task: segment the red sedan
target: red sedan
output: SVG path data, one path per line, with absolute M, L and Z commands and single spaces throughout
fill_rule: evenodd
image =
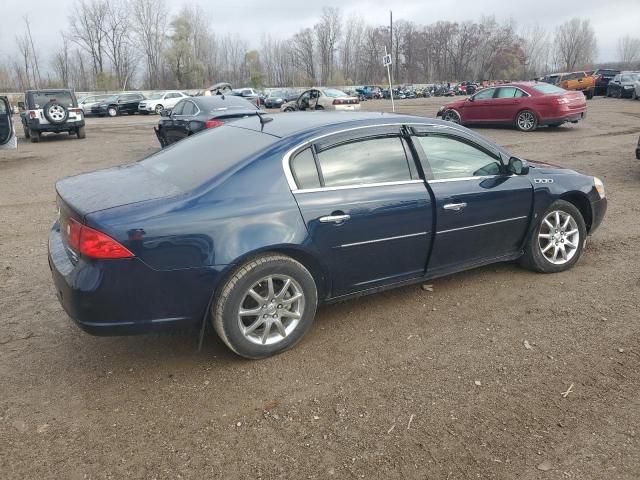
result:
M 471 97 L 450 103 L 440 108 L 437 115 L 448 121 L 464 125 L 495 124 L 515 125 L 521 131 L 532 131 L 542 124 L 551 127 L 557 127 L 566 122 L 576 123 L 586 117 L 586 100 L 583 93 L 578 91 L 568 91 L 553 85 L 541 82 L 517 82 L 483 89 Z

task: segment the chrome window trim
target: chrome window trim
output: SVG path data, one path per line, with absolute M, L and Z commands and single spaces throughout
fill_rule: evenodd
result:
M 429 184 L 434 183 L 443 183 L 459 181 L 479 180 L 483 180 L 492 178 L 501 177 L 501 175 L 486 175 L 484 176 L 479 176 L 459 177 L 440 179 L 429 180 L 427 181 Z
M 421 179 L 416 180 L 409 180 L 385 182 L 362 184 L 347 185 L 330 187 L 326 187 L 303 189 L 297 189 L 291 191 L 295 194 L 314 193 L 328 191 L 332 191 L 341 190 L 365 188 L 376 187 L 400 185 L 413 184 L 419 183 L 424 185 L 424 181 Z
M 458 231 L 474 228 L 491 225 L 526 219 L 529 217 L 527 216 L 521 216 L 489 222 L 478 224 L 462 227 L 439 231 L 436 232 L 436 234 L 443 234 Z
M 455 130 L 453 126 L 416 122 L 397 122 L 393 123 L 389 123 L 369 125 L 348 128 L 335 131 L 314 137 L 307 140 L 288 150 L 284 155 L 282 159 L 282 164 L 286 179 L 291 191 L 295 193 L 305 193 L 312 190 L 319 191 L 334 189 L 355 188 L 375 186 L 376 184 L 357 184 L 352 186 L 330 187 L 326 187 L 318 189 L 299 189 L 292 174 L 290 164 L 291 156 L 298 151 L 311 145 L 316 141 L 326 137 L 352 131 L 370 128 L 389 127 L 401 127 L 407 125 L 413 125 L 427 127 L 437 127 Z M 386 182 L 378 185 L 397 184 L 399 182 Z M 400 183 L 412 183 L 416 181 L 413 180 Z M 418 181 L 423 183 L 423 180 Z
M 430 232 L 418 232 L 416 233 L 412 233 L 410 234 L 387 237 L 371 240 L 340 245 L 333 248 L 346 248 L 350 247 L 363 245 L 395 240 L 399 239 L 408 238 L 427 235 Z

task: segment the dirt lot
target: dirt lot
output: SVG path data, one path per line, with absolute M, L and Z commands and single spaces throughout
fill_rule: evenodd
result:
M 0 152 L 0 477 L 4 479 L 232 478 L 639 479 L 640 475 L 640 164 L 632 153 L 640 131 L 640 102 L 598 98 L 589 102 L 589 118 L 583 124 L 525 134 L 507 129 L 481 129 L 481 133 L 509 148 L 518 156 L 556 163 L 601 177 L 608 188 L 609 212 L 601 229 L 590 239 L 584 257 L 573 270 L 557 275 L 534 274 L 505 263 L 433 281 L 433 293 L 413 286 L 320 309 L 314 328 L 296 348 L 275 358 L 252 363 L 233 356 L 211 332 L 199 354 L 193 334 L 103 338 L 91 337 L 72 325 L 55 298 L 46 257 L 46 234 L 56 215 L 53 183 L 60 177 L 132 161 L 158 148 L 151 126 L 158 120 L 155 116 L 88 120 L 86 141 L 58 135 L 35 145 L 20 139 L 18 152 Z M 434 116 L 441 99 L 398 101 L 400 111 Z M 389 109 L 388 101 L 365 102 L 366 110 Z

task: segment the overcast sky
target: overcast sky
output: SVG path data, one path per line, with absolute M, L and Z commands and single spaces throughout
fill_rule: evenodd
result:
M 426 25 L 441 20 L 456 21 L 479 20 L 481 16 L 493 15 L 499 20 L 512 19 L 520 26 L 536 22 L 552 31 L 557 25 L 575 16 L 590 18 L 596 32 L 599 46 L 598 61 L 617 61 L 616 47 L 618 38 L 626 34 L 640 37 L 640 0 L 582 0 L 570 1 L 548 0 L 523 1 L 505 0 L 404 0 L 385 3 L 379 0 L 333 0 L 311 1 L 289 0 L 278 1 L 252 0 L 172 0 L 168 3 L 175 12 L 184 4 L 200 4 L 209 17 L 212 28 L 218 34 L 237 33 L 248 41 L 252 47 L 258 46 L 261 33 L 268 33 L 277 37 L 286 38 L 301 28 L 313 25 L 317 20 L 323 6 L 335 6 L 340 8 L 346 18 L 359 15 L 369 24 L 388 24 L 389 8 L 393 9 L 394 21 L 403 19 Z M 41 58 L 54 53 L 60 30 L 65 30 L 75 0 L 0 0 L 0 58 L 16 55 L 15 36 L 24 29 L 23 16 L 28 13 L 36 48 L 42 53 Z

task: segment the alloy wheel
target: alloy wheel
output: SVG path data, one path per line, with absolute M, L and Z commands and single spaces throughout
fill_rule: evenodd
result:
M 448 110 L 444 112 L 443 116 L 443 120 L 451 122 L 456 124 L 460 124 L 461 120 L 459 114 L 454 110 Z
M 547 261 L 555 265 L 562 265 L 570 261 L 574 257 L 578 250 L 580 239 L 580 235 L 577 223 L 571 215 L 561 210 L 555 210 L 546 215 L 541 224 L 538 234 L 538 243 L 540 251 Z
M 239 308 L 237 321 L 243 336 L 252 343 L 263 345 L 270 345 L 280 342 L 292 333 L 300 322 L 305 304 L 305 299 L 302 288 L 296 280 L 286 275 L 269 275 L 251 286 L 245 294 Z
M 531 130 L 535 126 L 536 122 L 535 116 L 530 112 L 526 111 L 520 113 L 517 120 L 519 128 L 523 130 Z

